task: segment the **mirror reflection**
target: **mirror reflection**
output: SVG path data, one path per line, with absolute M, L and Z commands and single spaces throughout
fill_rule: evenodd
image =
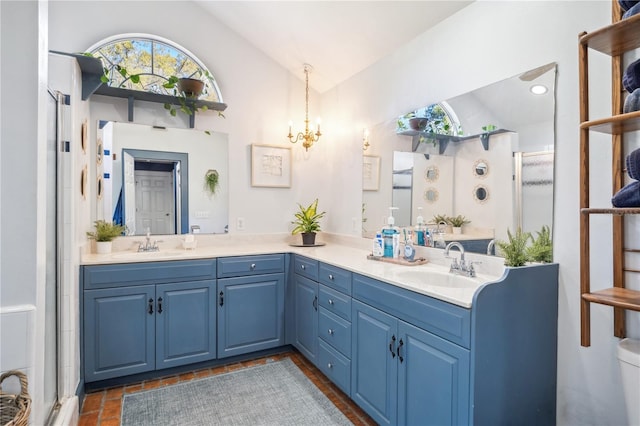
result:
M 210 135 L 198 130 L 184 129 L 169 129 L 139 124 L 99 121 L 97 139 L 102 145 L 105 154 L 101 162 L 97 164 L 98 174 L 104 176 L 102 195 L 97 204 L 97 219 L 111 220 L 126 226 L 128 235 L 158 234 L 213 233 L 228 233 L 228 139 L 226 134 L 211 131 Z M 216 171 L 218 175 L 215 191 L 211 190 L 207 182 L 212 170 Z
M 389 206 L 399 207 L 394 213 L 397 227 L 415 226 L 419 207 L 426 222 L 432 222 L 435 216 L 457 217 L 462 215 L 471 222 L 463 226 L 463 235 L 450 236 L 445 234 L 444 239 L 479 243 L 471 251 L 486 253 L 487 243 L 493 239 L 507 240 L 507 229 L 513 231 L 519 227 L 528 232 L 539 231 L 544 224 L 552 228 L 553 210 L 553 187 L 555 96 L 556 65 L 551 63 L 520 74 L 513 77 L 439 103 L 454 113 L 460 133 L 453 135 L 427 135 L 422 131 L 408 130 L 397 134 L 397 118 L 370 128 L 375 140 L 389 140 L 389 145 L 379 149 L 382 160 L 380 191 L 363 193 L 364 216 L 367 220 L 364 236 L 369 236 L 382 226 Z M 545 95 L 533 95 L 529 89 L 534 84 L 543 84 L 550 89 Z M 434 173 L 429 170 L 438 170 L 437 180 L 431 181 Z M 391 182 L 390 188 L 386 189 L 385 182 Z

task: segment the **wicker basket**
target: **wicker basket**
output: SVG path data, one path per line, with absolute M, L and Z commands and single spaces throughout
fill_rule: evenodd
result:
M 12 370 L 0 375 L 0 426 L 27 426 L 31 409 L 31 399 L 28 393 L 28 382 L 25 374 L 16 370 Z M 21 387 L 21 391 L 18 395 L 6 393 L 2 390 L 2 381 L 11 376 L 15 376 L 19 379 Z

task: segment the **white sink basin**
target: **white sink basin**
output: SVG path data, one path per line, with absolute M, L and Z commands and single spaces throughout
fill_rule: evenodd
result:
M 165 251 L 159 250 L 161 251 L 149 252 L 136 252 L 130 251 L 112 254 L 112 257 L 118 259 L 130 259 L 134 260 L 137 259 L 142 260 L 167 258 L 178 257 L 184 256 L 185 251 L 172 251 L 174 250 Z
M 417 283 L 431 286 L 453 288 L 477 288 L 481 283 L 477 278 L 466 277 L 449 273 L 443 273 L 435 271 L 415 270 L 406 270 L 404 271 L 398 271 L 395 275 L 399 281 L 410 283 Z

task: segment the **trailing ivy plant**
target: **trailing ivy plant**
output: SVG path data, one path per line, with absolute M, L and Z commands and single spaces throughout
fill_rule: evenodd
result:
M 529 259 L 527 252 L 527 243 L 531 238 L 531 234 L 528 232 L 523 232 L 519 227 L 514 235 L 507 228 L 508 242 L 502 241 L 496 241 L 496 245 L 498 246 L 505 258 L 505 266 L 516 267 L 524 266 Z
M 534 239 L 532 236 L 532 245 L 527 248 L 527 254 L 531 261 L 542 262 L 548 263 L 552 262 L 552 241 L 549 226 L 544 225 L 539 232 L 536 232 L 537 235 Z

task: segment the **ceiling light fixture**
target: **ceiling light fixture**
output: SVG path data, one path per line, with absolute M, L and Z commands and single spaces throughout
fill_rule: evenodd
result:
M 316 142 L 322 134 L 320 130 L 320 119 L 318 119 L 316 132 L 314 134 L 309 128 L 308 106 L 309 102 L 309 73 L 313 68 L 309 65 L 304 63 L 305 81 L 305 121 L 305 128 L 304 132 L 299 132 L 293 140 L 292 127 L 292 121 L 289 122 L 289 130 L 288 137 L 291 143 L 295 143 L 299 140 L 303 140 L 302 144 L 306 151 Z
M 530 89 L 531 92 L 536 95 L 541 95 L 547 93 L 548 89 L 546 86 L 539 84 L 538 84 L 531 86 Z

